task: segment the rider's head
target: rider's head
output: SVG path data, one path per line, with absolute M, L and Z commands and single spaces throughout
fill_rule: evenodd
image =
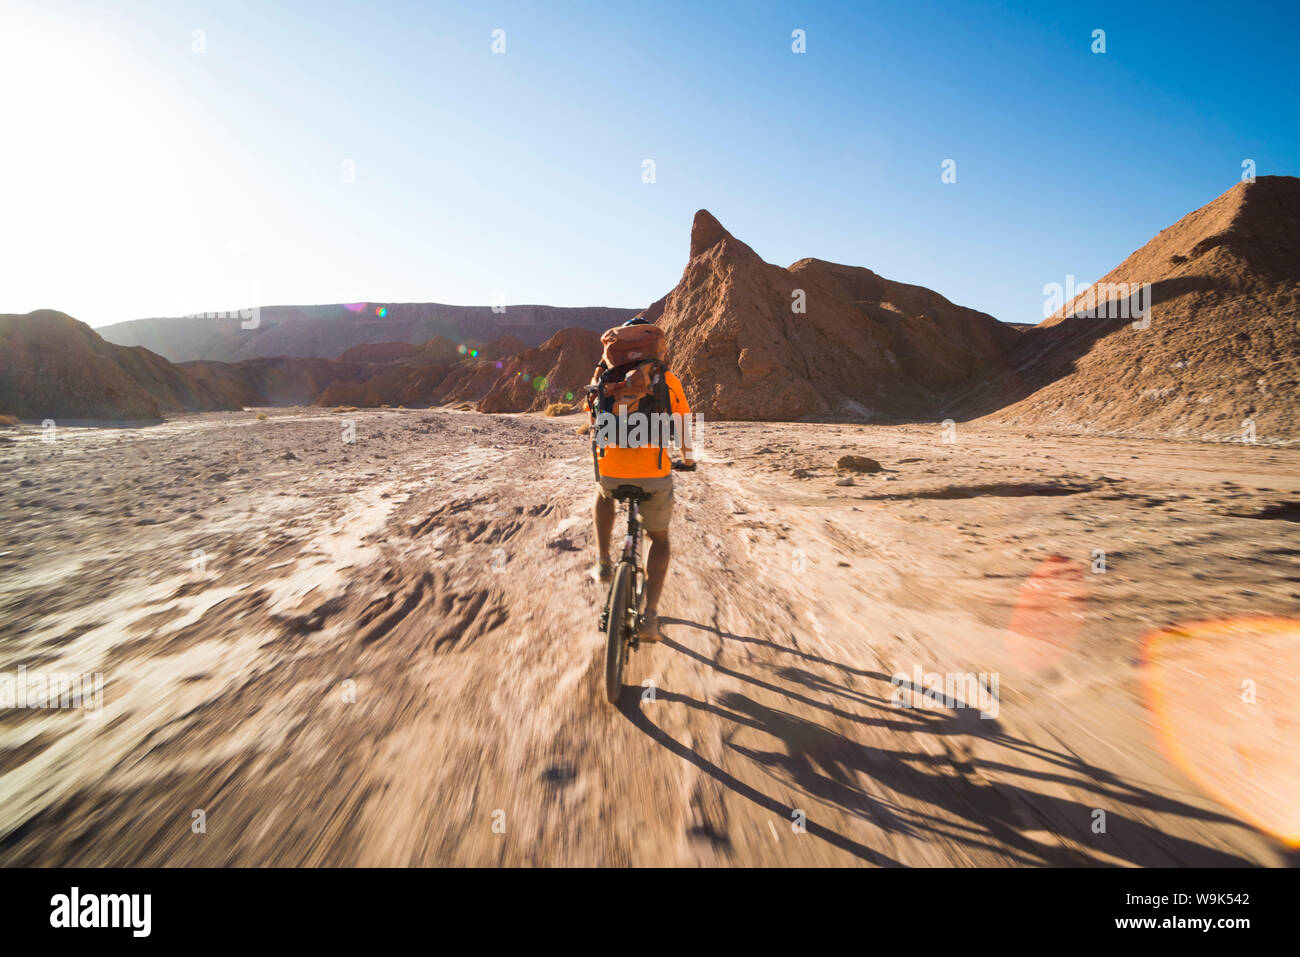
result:
M 622 326 L 651 325 L 651 321 L 642 316 L 638 315 L 626 321 Z

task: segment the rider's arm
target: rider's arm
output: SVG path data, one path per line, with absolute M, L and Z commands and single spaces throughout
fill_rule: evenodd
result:
M 691 411 L 686 399 L 679 379 L 673 373 L 667 373 L 665 378 L 668 385 L 671 410 L 674 415 L 679 416 L 682 426 L 678 429 L 681 445 L 683 464 L 690 467 L 695 464 L 693 444 L 692 423 L 688 421 Z
M 584 405 L 589 418 L 589 424 L 594 428 L 596 417 L 596 411 L 594 407 L 594 395 L 591 390 L 598 382 L 603 369 L 603 363 L 596 367 L 587 389 Z

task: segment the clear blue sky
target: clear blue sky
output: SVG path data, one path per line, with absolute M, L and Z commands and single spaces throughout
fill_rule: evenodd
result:
M 240 306 L 246 290 L 261 303 L 425 300 L 485 305 L 499 289 L 507 302 L 643 307 L 673 287 L 685 263 L 692 212 L 704 206 L 768 261 L 786 265 L 806 255 L 869 267 L 892 279 L 921 284 L 1008 321 L 1038 321 L 1046 282 L 1093 281 L 1166 225 L 1235 184 L 1248 157 L 1262 174 L 1300 174 L 1296 4 L 899 4 L 597 3 L 86 2 L 8 0 L 0 11 L 0 129 L 0 312 L 57 307 L 91 323 Z M 793 29 L 806 30 L 807 53 L 791 52 Z M 1091 53 L 1093 29 L 1106 30 L 1106 53 Z M 943 160 L 956 160 L 956 183 L 940 182 Z M 506 31 L 506 53 L 492 53 L 492 30 Z M 656 162 L 656 183 L 641 182 L 645 158 Z

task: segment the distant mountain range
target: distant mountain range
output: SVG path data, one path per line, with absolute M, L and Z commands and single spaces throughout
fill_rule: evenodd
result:
M 1300 437 L 1300 178 L 1263 177 L 1233 188 L 1163 231 L 1081 295 L 1071 295 L 1051 317 L 1035 326 L 1012 326 L 918 286 L 890 281 L 867 269 L 804 258 L 785 269 L 765 262 L 703 209 L 693 219 L 687 265 L 676 287 L 643 312 L 666 331 L 670 361 L 695 409 L 715 419 L 889 421 L 981 418 L 1021 426 L 1286 442 Z M 171 412 L 310 403 L 353 406 L 468 404 L 487 412 L 527 411 L 577 399 L 600 354 L 599 332 L 636 314 L 633 309 L 512 307 L 502 316 L 485 307 L 357 304 L 353 306 L 267 307 L 257 329 L 241 330 L 239 319 L 146 319 L 95 330 L 59 312 L 0 316 L 0 412 L 27 418 L 153 418 Z
M 420 346 L 437 335 L 474 346 L 511 334 L 528 346 L 537 346 L 563 328 L 576 327 L 600 332 L 635 315 L 638 310 L 607 307 L 557 307 L 541 305 L 507 305 L 500 313 L 487 306 L 459 306 L 430 303 L 357 303 L 304 306 L 262 306 L 257 312 L 255 328 L 242 328 L 251 321 L 228 315 L 138 319 L 100 327 L 96 332 L 109 342 L 125 346 L 142 346 L 173 362 L 204 360 L 230 362 L 276 356 L 335 359 L 353 346 L 398 341 Z

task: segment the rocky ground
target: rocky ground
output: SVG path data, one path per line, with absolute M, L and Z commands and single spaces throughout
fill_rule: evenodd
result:
M 703 465 L 678 477 L 672 578 L 661 606 L 668 642 L 633 655 L 619 706 L 604 702 L 598 585 L 589 579 L 591 467 L 574 419 L 427 410 L 273 409 L 183 416 L 146 428 L 0 429 L 0 671 L 102 673 L 103 710 L 0 709 L 0 865 L 678 865 L 1230 865 L 1294 863 L 1300 768 L 1296 766 L 1298 643 L 1294 624 L 1300 583 L 1300 449 L 1058 435 L 986 427 L 712 424 L 705 431 Z M 903 693 L 918 673 L 996 675 L 995 717 L 983 718 L 968 696 L 940 703 Z M 833 467 L 847 453 L 877 458 L 883 471 L 849 476 Z

